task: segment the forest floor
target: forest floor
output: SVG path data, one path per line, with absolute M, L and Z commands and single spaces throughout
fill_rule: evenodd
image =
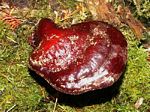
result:
M 33 72 L 28 68 L 28 59 L 33 48 L 28 44 L 28 39 L 34 31 L 40 19 L 46 17 L 52 19 L 56 23 L 64 27 L 67 27 L 73 24 L 78 23 L 91 19 L 92 15 L 90 11 L 86 6 L 84 0 L 65 0 L 67 1 L 59 0 L 45 0 L 41 1 L 37 0 L 18 0 L 16 3 L 16 0 L 9 1 L 9 0 L 0 1 L 0 112 L 150 112 L 150 64 L 148 60 L 148 47 L 144 47 L 150 44 L 143 44 L 142 42 L 146 40 L 150 40 L 149 32 L 145 32 L 141 37 L 137 39 L 136 35 L 132 29 L 127 25 L 122 23 L 121 25 L 117 27 L 124 35 L 128 43 L 128 60 L 126 68 L 121 78 L 112 86 L 108 88 L 91 92 L 85 94 L 74 96 L 62 94 L 58 96 L 58 92 L 48 85 L 46 81 Z M 132 0 L 128 0 L 129 2 L 124 5 L 128 5 L 132 13 L 135 18 L 140 20 L 147 30 L 148 31 L 150 29 L 148 19 L 150 16 L 150 3 L 146 0 L 139 4 L 138 2 L 133 2 Z M 117 3 L 113 5 L 117 8 Z

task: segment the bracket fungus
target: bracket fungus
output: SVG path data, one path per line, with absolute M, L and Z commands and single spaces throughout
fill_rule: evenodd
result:
M 94 21 L 84 22 L 77 24 L 70 26 L 72 27 L 64 28 L 60 27 L 50 20 L 51 19 L 44 18 L 39 21 L 38 27 L 33 36 L 29 38 L 29 43 L 34 49 L 31 54 L 29 60 L 29 68 L 34 71 L 42 77 L 53 87 L 57 90 L 64 93 L 69 94 L 76 95 L 95 90 L 105 88 L 111 85 L 118 80 L 122 73 L 125 67 L 127 60 L 127 43 L 122 33 L 112 26 L 106 23 L 99 21 Z

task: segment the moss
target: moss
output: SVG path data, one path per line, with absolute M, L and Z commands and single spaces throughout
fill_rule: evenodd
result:
M 130 7 L 131 10 L 135 17 L 136 17 L 142 22 L 143 22 L 144 25 L 148 27 L 149 27 L 149 20 L 148 20 L 150 17 L 150 5 L 149 1 L 145 0 L 127 0 L 129 1 L 125 1 L 126 5 L 126 6 Z
M 35 25 L 27 24 L 25 23 L 20 25 L 18 29 L 12 31 L 4 22 L 0 21 L 0 32 L 1 30 L 0 37 L 0 111 L 25 112 L 23 111 L 30 112 L 36 111 L 41 112 L 48 111 L 52 112 L 54 108 L 55 101 L 50 100 L 44 101 L 50 94 L 43 87 L 37 83 L 35 79 L 31 77 L 31 75 L 28 69 L 28 58 L 30 53 L 32 49 L 28 44 L 28 38 L 34 30 Z M 120 28 L 125 36 L 128 42 L 128 61 L 127 65 L 118 94 L 110 99 L 103 102 L 104 98 L 98 99 L 97 103 L 90 103 L 90 105 L 80 106 L 82 107 L 77 107 L 72 105 L 68 105 L 64 103 L 57 103 L 57 106 L 55 112 L 110 112 L 110 111 L 114 112 L 118 111 L 119 112 L 132 112 L 141 111 L 139 112 L 147 111 L 150 107 L 149 108 L 150 102 L 150 64 L 146 59 L 148 54 L 147 54 L 142 46 L 139 47 L 140 43 L 133 37 L 135 37 L 133 33 L 126 25 Z M 55 15 L 51 8 L 48 4 L 47 0 L 43 2 L 38 1 L 31 10 L 28 10 L 29 14 L 25 19 L 24 16 L 18 15 L 22 18 L 28 22 L 29 19 L 35 18 L 36 23 L 40 18 L 44 17 L 48 17 L 52 18 L 60 24 L 63 25 L 70 24 L 74 21 L 79 22 L 83 21 L 88 18 L 88 11 L 86 8 L 82 10 L 77 13 L 73 13 L 67 20 L 62 21 L 56 20 Z M 72 0 L 66 1 L 58 1 L 66 8 L 71 7 L 71 12 L 79 4 L 82 6 L 80 3 L 76 3 Z M 140 98 L 144 98 L 143 103 L 139 109 L 136 109 L 134 106 L 135 102 Z M 84 99 L 91 99 L 95 96 L 88 95 L 90 96 Z M 79 104 L 83 102 L 81 100 L 77 102 Z M 142 6 L 144 11 L 147 10 Z M 110 95 L 106 96 L 106 98 Z
M 9 110 L 12 106 L 16 105 L 13 110 L 28 110 L 34 109 L 41 97 L 40 92 L 40 91 L 37 84 L 35 82 L 30 76 L 28 72 L 28 68 L 27 64 L 28 56 L 30 50 L 29 46 L 27 42 L 27 36 L 26 38 L 24 34 L 23 36 L 24 31 L 22 30 L 20 33 L 22 33 L 22 35 L 20 35 L 19 32 L 15 32 L 11 31 L 6 25 L 1 24 L 1 27 L 3 32 L 1 36 L 1 40 L 2 44 L 1 44 L 0 67 L 0 84 L 1 84 L 0 88 L 1 92 L 0 99 L 0 111 L 4 111 Z M 16 35 L 11 35 L 13 33 Z M 9 39 L 11 36 L 11 42 L 10 39 Z
M 150 91 L 150 83 L 149 85 L 150 79 L 150 66 L 148 61 L 146 60 L 148 56 L 148 52 L 147 54 L 141 45 L 141 47 L 138 47 L 140 43 L 132 37 L 134 37 L 134 36 L 132 32 L 127 28 L 126 29 L 122 29 L 123 31 L 123 32 L 127 38 L 128 42 L 128 59 L 127 68 L 125 73 L 125 77 L 121 86 L 120 91 L 119 97 L 116 99 L 120 100 L 120 104 L 121 102 L 125 102 L 126 106 L 123 107 L 129 108 L 130 106 L 130 109 L 136 111 L 134 107 L 134 103 L 140 98 L 144 98 L 144 103 L 142 107 L 140 108 L 142 112 L 143 111 L 148 110 L 149 107 L 148 107 L 150 99 L 150 95 L 148 94 Z M 123 97 L 125 98 L 122 98 Z

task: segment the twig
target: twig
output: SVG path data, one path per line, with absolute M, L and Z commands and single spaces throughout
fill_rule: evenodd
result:
M 5 112 L 9 112 L 16 107 L 16 104 L 15 104 L 10 108 Z
M 58 100 L 58 96 L 55 101 L 53 112 L 55 112 Z

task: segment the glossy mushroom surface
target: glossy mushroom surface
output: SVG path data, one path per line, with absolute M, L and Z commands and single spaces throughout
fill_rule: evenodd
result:
M 41 76 L 53 87 L 57 90 L 64 93 L 69 94 L 75 95 L 85 93 L 85 92 L 105 88 L 111 85 L 118 80 L 124 70 L 126 64 L 127 58 L 127 43 L 122 33 L 115 28 L 103 22 L 97 21 L 93 21 L 76 24 L 68 28 L 62 28 L 57 26 L 54 22 L 49 19 L 44 18 L 39 21 L 38 27 L 33 36 L 29 40 L 30 44 L 34 49 L 30 56 L 29 61 L 29 67 L 34 71 Z

